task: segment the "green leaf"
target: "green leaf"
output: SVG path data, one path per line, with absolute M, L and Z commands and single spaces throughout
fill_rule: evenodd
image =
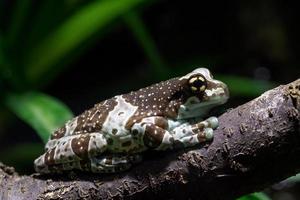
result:
M 241 197 L 236 200 L 272 200 L 264 193 L 260 192 L 258 193 L 254 193 L 247 195 Z
M 267 81 L 250 79 L 251 78 L 246 78 L 237 76 L 223 75 L 215 75 L 216 78 L 223 81 L 225 83 L 226 83 L 229 89 L 230 93 L 234 96 L 245 96 L 250 97 L 257 96 L 270 89 L 276 86 L 274 83 L 271 83 Z
M 54 98 L 45 94 L 37 92 L 27 92 L 25 93 L 15 94 L 10 94 L 6 97 L 5 102 L 8 107 L 19 117 L 27 123 L 33 128 L 35 129 L 44 142 L 46 142 L 53 131 L 62 125 L 68 120 L 72 118 L 73 115 L 66 105 Z
M 62 23 L 67 17 L 74 13 L 74 10 L 79 8 L 80 4 L 85 4 L 89 3 L 88 1 L 74 0 L 69 1 L 53 0 L 44 0 L 38 2 L 39 6 L 35 11 L 35 17 L 31 18 L 30 25 L 31 29 L 27 31 L 27 35 L 26 40 L 22 42 L 22 46 L 25 51 L 29 48 L 31 48 L 40 42 L 46 36 L 58 27 L 58 24 Z M 52 14 L 55 13 L 55 15 Z
M 300 173 L 299 173 L 294 176 L 290 177 L 287 179 L 286 180 L 287 182 L 292 183 L 297 183 L 295 182 L 300 183 Z
M 133 34 L 141 47 L 143 48 L 144 52 L 148 58 L 154 70 L 154 72 L 158 78 L 163 78 L 170 73 L 166 63 L 162 58 L 154 41 L 141 18 L 136 11 L 132 11 L 127 13 L 124 17 L 124 19 Z
M 42 77 L 63 58 L 74 49 L 79 47 L 86 40 L 102 28 L 109 24 L 118 17 L 125 13 L 130 9 L 144 2 L 146 0 L 105 0 L 101 1 L 94 1 L 80 9 L 69 18 L 58 28 L 35 47 L 29 53 L 26 57 L 27 58 L 26 62 L 27 74 L 29 80 L 35 80 L 39 77 Z

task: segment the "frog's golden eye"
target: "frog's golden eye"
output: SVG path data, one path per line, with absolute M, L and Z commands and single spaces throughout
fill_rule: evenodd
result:
M 193 93 L 200 93 L 204 92 L 207 86 L 206 79 L 201 75 L 198 75 L 191 77 L 188 81 L 190 89 Z

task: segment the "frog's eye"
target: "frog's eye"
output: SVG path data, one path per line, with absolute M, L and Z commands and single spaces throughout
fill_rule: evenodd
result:
M 204 92 L 207 86 L 206 79 L 201 75 L 198 75 L 191 77 L 188 81 L 190 89 L 193 93 L 200 93 Z

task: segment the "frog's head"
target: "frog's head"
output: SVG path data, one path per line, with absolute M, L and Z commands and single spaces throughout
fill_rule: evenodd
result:
M 210 109 L 218 105 L 225 103 L 229 97 L 228 87 L 220 81 L 214 79 L 208 69 L 204 68 L 199 68 L 184 76 L 175 78 L 148 86 L 137 91 L 122 95 L 125 101 L 138 108 L 138 112 L 134 115 L 141 117 L 153 116 L 160 115 L 174 119 L 180 119 L 204 117 Z
M 209 70 L 205 68 L 198 68 L 190 73 L 184 76 L 179 78 L 181 87 L 184 91 L 185 97 L 181 99 L 180 105 L 178 109 L 177 118 L 180 119 L 190 118 L 197 117 L 202 117 L 207 114 L 210 109 L 218 105 L 225 103 L 229 97 L 229 92 L 227 86 L 222 82 L 214 79 Z

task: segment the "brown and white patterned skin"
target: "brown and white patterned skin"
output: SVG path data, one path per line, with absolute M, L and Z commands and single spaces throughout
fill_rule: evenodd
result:
M 41 173 L 58 172 L 75 169 L 101 173 L 122 171 L 130 168 L 133 164 L 141 161 L 141 156 L 142 152 L 150 149 L 155 150 L 164 150 L 168 149 L 189 147 L 212 139 L 213 135 L 213 129 L 217 128 L 218 124 L 217 118 L 211 117 L 203 121 L 200 121 L 212 107 L 225 103 L 229 96 L 227 86 L 223 83 L 214 79 L 206 68 L 199 68 L 182 77 L 170 79 L 130 93 L 116 96 L 112 98 L 99 103 L 92 108 L 84 112 L 80 115 L 69 121 L 62 127 L 54 132 L 51 136 L 45 147 L 45 153 L 34 161 L 36 171 Z

